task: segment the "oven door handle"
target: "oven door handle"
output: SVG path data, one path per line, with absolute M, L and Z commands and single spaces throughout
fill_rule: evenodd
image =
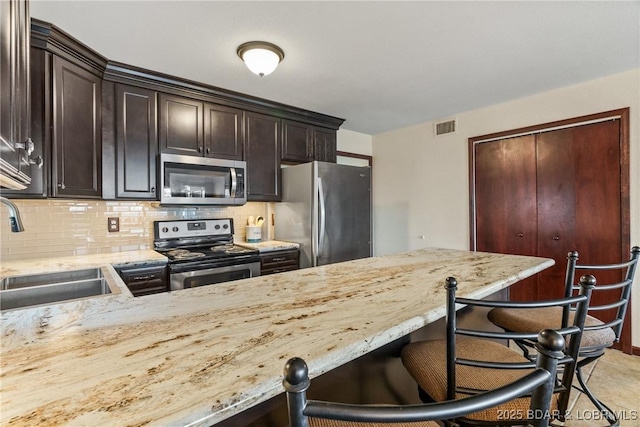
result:
M 230 196 L 234 198 L 236 197 L 237 185 L 237 178 L 236 169 L 233 167 L 231 167 L 230 170 L 231 177 L 231 181 Z

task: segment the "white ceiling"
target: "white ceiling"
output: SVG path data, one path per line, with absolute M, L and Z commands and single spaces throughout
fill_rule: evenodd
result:
M 454 114 L 640 67 L 640 1 L 582 1 L 456 2 L 412 1 L 408 2 L 322 1 L 275 2 L 215 1 L 77 1 L 31 0 L 31 13 L 33 17 L 52 23 L 110 59 L 346 119 L 342 128 L 368 134 L 374 134 L 431 120 L 446 118 Z M 265 40 L 279 45 L 285 52 L 284 60 L 273 74 L 261 78 L 249 72 L 236 54 L 237 46 L 249 40 Z

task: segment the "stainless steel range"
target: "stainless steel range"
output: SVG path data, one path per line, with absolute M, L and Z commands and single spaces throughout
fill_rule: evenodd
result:
M 258 250 L 233 244 L 233 218 L 221 219 L 154 221 L 154 249 L 168 258 L 170 290 L 178 290 L 253 277 L 260 275 L 260 259 Z

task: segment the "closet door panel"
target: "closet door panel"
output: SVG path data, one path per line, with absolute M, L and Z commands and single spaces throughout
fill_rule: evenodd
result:
M 623 259 L 623 255 L 620 251 L 621 245 L 621 188 L 619 134 L 619 121 L 615 120 L 574 128 L 574 144 L 576 163 L 575 167 L 576 207 L 576 228 L 581 231 L 575 243 L 580 255 L 580 261 L 588 264 L 595 263 L 616 263 Z
M 577 127 L 574 132 L 574 145 L 576 152 L 576 226 L 580 233 L 576 242 L 576 249 L 579 253 L 579 263 L 590 264 L 617 263 L 628 257 L 628 253 L 622 253 L 621 190 L 619 137 L 619 120 Z M 595 304 L 605 304 L 619 298 L 619 290 L 606 291 L 594 294 L 593 300 Z M 612 283 L 624 279 L 614 272 L 591 271 L 600 283 Z M 612 320 L 616 313 L 615 309 L 589 313 L 605 321 Z
M 566 254 L 575 247 L 576 229 L 576 193 L 575 186 L 576 172 L 575 167 L 576 161 L 573 140 L 573 130 L 569 128 L 540 134 L 536 136 L 537 160 L 537 191 L 538 235 L 537 256 L 553 258 L 557 264 L 539 273 L 538 286 L 538 299 L 548 299 L 559 298 L 564 295 L 564 281 L 566 269 Z
M 538 164 L 538 255 L 556 259 L 556 265 L 542 272 L 539 276 L 538 299 L 550 299 L 562 296 L 563 284 L 566 268 L 566 256 L 569 251 L 578 250 L 580 258 L 579 263 L 591 264 L 615 263 L 623 259 L 620 249 L 621 245 L 619 128 L 618 121 L 609 121 L 540 134 L 537 138 Z M 620 280 L 593 272 L 602 282 Z
M 522 255 L 535 255 L 537 247 L 536 195 L 536 175 L 535 136 L 525 136 L 478 144 L 475 148 L 476 167 L 475 172 L 476 192 L 475 196 L 476 210 L 476 250 L 481 251 Z M 510 289 L 510 297 L 515 300 L 529 300 L 536 299 L 536 276 L 513 285 Z

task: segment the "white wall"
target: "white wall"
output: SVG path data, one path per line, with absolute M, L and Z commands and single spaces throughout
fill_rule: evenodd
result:
M 347 130 L 339 129 L 337 132 L 337 150 L 347 152 L 372 156 L 372 136 L 370 135 Z
M 630 107 L 630 161 L 631 245 L 640 245 L 640 68 L 627 72 L 456 115 L 458 122 L 457 133 L 434 138 L 433 121 L 373 136 L 373 155 L 375 167 L 373 173 L 374 227 L 375 254 L 379 255 L 429 246 L 469 249 L 468 138 L 481 135 L 621 108 Z M 633 325 L 640 325 L 640 278 L 636 278 L 633 291 Z M 633 329 L 633 346 L 640 346 L 640 326 Z

